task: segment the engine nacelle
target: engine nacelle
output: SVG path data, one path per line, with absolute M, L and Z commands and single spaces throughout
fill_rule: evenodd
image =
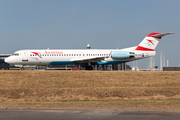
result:
M 135 53 L 126 51 L 112 51 L 111 53 L 111 57 L 114 59 L 123 59 L 130 58 L 135 56 Z

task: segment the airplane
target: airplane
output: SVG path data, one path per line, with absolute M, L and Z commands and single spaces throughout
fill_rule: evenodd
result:
M 156 52 L 154 50 L 158 44 L 161 38 L 162 37 L 170 34 L 174 34 L 174 32 L 171 32 L 167 33 L 163 33 L 165 34 L 157 33 L 151 33 L 146 36 L 138 46 L 121 49 L 78 49 L 80 50 L 72 49 L 54 49 L 34 50 L 21 50 L 17 51 L 11 56 L 6 58 L 4 62 L 15 65 L 20 65 L 24 66 L 29 65 L 71 65 L 69 64 L 78 65 L 84 65 L 86 66 L 86 70 L 91 70 L 93 69 L 92 65 L 114 64 L 119 64 L 132 61 L 150 57 L 155 56 Z

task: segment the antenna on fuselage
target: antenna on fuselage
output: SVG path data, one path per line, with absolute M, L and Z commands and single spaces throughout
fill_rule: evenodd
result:
M 118 48 L 116 49 L 119 49 L 119 40 L 118 43 Z

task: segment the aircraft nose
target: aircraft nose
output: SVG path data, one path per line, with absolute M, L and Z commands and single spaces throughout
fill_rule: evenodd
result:
M 10 64 L 11 62 L 12 64 L 12 61 L 10 57 L 9 57 L 4 60 L 5 62 Z

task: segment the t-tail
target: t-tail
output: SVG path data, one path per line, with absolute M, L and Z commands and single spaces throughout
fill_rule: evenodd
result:
M 140 51 L 154 51 L 154 50 L 158 44 L 161 38 L 166 35 L 173 34 L 175 33 L 173 32 L 169 32 L 171 33 L 163 33 L 165 34 L 157 33 L 151 33 L 146 36 L 143 40 L 137 47 L 135 50 Z

